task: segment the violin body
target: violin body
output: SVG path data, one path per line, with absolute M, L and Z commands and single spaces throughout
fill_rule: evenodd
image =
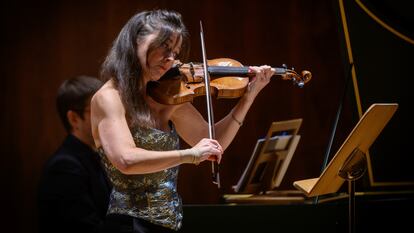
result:
M 147 93 L 156 101 L 162 104 L 172 105 L 179 104 L 186 102 L 192 102 L 195 97 L 201 96 L 206 94 L 204 79 L 203 65 L 191 63 L 185 64 L 177 62 L 167 73 L 156 82 L 149 82 L 147 88 Z M 218 98 L 240 98 L 245 92 L 249 82 L 249 77 L 255 76 L 255 73 L 234 59 L 226 58 L 217 58 L 219 59 L 207 60 L 208 72 L 210 76 L 210 92 L 213 97 Z M 297 82 L 305 83 L 310 80 L 311 76 L 309 71 L 302 71 L 303 78 L 298 79 L 298 74 L 292 70 L 284 68 L 271 68 L 275 70 L 275 75 L 281 75 L 283 79 L 291 79 Z

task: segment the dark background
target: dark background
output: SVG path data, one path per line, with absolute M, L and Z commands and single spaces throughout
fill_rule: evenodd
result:
M 373 20 L 356 1 L 344 1 L 353 56 L 360 99 L 353 103 L 360 103 L 362 111 L 366 110 L 371 104 L 389 102 L 399 103 L 399 107 L 392 119 L 372 146 L 369 155 L 371 159 L 373 176 L 370 183 L 375 187 L 385 185 L 391 190 L 401 184 L 414 184 L 414 174 L 412 170 L 413 155 L 411 147 L 412 143 L 410 136 L 414 129 L 412 121 L 413 115 L 410 102 L 412 97 L 413 76 L 410 71 L 414 64 L 411 57 L 414 52 L 414 15 L 407 10 L 413 8 L 413 3 L 400 1 L 395 2 L 382 0 L 383 1 L 360 1 L 366 8 L 382 22 Z M 380 24 L 387 24 L 391 29 L 402 34 L 411 40 L 408 41 L 386 29 Z
M 234 141 L 225 152 L 221 167 L 222 190 L 218 190 L 211 182 L 209 162 L 196 166 L 182 165 L 179 180 L 179 190 L 185 204 L 221 204 L 221 194 L 232 193 L 231 185 L 236 184 L 248 161 L 257 139 L 264 136 L 272 122 L 297 118 L 304 118 L 299 133 L 302 137 L 280 189 L 293 189 L 293 181 L 319 176 L 338 106 L 345 88 L 345 82 L 349 68 L 337 1 L 280 0 L 258 1 L 239 0 L 225 1 L 204 0 L 200 1 L 179 0 L 169 1 L 116 1 L 104 0 L 97 1 L 25 1 L 3 4 L 1 10 L 1 106 L 1 165 L 0 174 L 2 178 L 1 194 L 3 227 L 14 232 L 36 232 L 36 189 L 43 164 L 66 136 L 55 109 L 56 90 L 63 80 L 81 74 L 96 76 L 111 44 L 126 21 L 138 11 L 156 8 L 174 9 L 181 13 L 190 32 L 192 45 L 190 61 L 201 61 L 199 30 L 199 20 L 203 21 L 208 58 L 230 57 L 248 65 L 268 64 L 274 66 L 285 64 L 299 71 L 305 69 L 312 72 L 314 78 L 303 89 L 293 86 L 290 82 L 275 78 L 257 98 Z M 409 134 L 413 130 L 408 111 L 411 94 L 412 74 L 408 71 L 412 66 L 413 45 L 400 40 L 379 26 L 362 13 L 353 1 L 348 1 L 347 6 L 351 38 L 354 46 L 355 66 L 359 80 L 366 80 L 360 85 L 364 111 L 374 102 L 400 102 L 398 113 L 387 128 L 387 136 L 380 139 L 383 147 L 371 153 L 380 159 L 375 163 L 376 171 L 384 171 L 378 179 L 392 182 L 414 181 L 410 167 L 412 163 Z M 356 123 L 358 118 L 355 98 L 350 87 L 344 102 L 344 106 L 331 152 L 331 157 Z M 412 19 L 402 11 L 408 7 L 381 1 L 384 5 L 368 5 L 409 34 L 413 32 L 409 26 Z M 216 100 L 214 105 L 215 119 L 219 119 L 228 113 L 237 100 Z M 205 112 L 204 97 L 193 102 L 201 112 Z M 389 6 L 394 6 L 393 11 L 399 20 L 394 20 L 388 13 Z M 397 190 L 412 190 L 412 186 L 397 186 Z M 372 189 L 367 184 L 360 189 Z

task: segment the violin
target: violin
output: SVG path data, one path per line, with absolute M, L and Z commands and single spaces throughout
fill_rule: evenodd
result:
M 148 94 L 156 101 L 162 104 L 172 105 L 181 104 L 185 102 L 192 102 L 194 97 L 205 95 L 206 91 L 204 79 L 204 68 L 202 63 L 183 63 L 176 61 L 170 70 L 169 70 L 157 81 L 148 83 L 147 90 Z M 237 98 L 242 96 L 246 90 L 249 82 L 249 77 L 254 77 L 255 73 L 247 66 L 243 66 L 240 62 L 229 58 L 220 58 L 207 61 L 207 71 L 210 76 L 210 94 L 216 98 Z M 280 76 L 284 80 L 292 80 L 295 85 L 302 87 L 311 79 L 312 75 L 309 71 L 303 70 L 300 75 L 293 69 L 288 69 L 285 65 L 281 68 L 271 68 L 274 72 L 274 76 Z

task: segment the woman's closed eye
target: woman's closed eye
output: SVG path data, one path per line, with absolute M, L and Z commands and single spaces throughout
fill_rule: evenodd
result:
M 167 43 L 163 43 L 162 46 L 164 50 L 164 56 L 166 57 L 170 57 L 170 56 L 174 58 L 175 59 L 176 59 L 179 53 L 179 52 L 173 50 Z

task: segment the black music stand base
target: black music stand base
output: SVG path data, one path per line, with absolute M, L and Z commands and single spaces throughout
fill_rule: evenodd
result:
M 345 162 L 343 166 L 340 170 L 338 174 L 339 176 L 348 181 L 349 208 L 349 222 L 348 220 L 349 226 L 349 233 L 355 233 L 355 181 L 362 177 L 366 170 L 367 162 L 365 153 L 360 150 L 357 147 L 348 158 Z

